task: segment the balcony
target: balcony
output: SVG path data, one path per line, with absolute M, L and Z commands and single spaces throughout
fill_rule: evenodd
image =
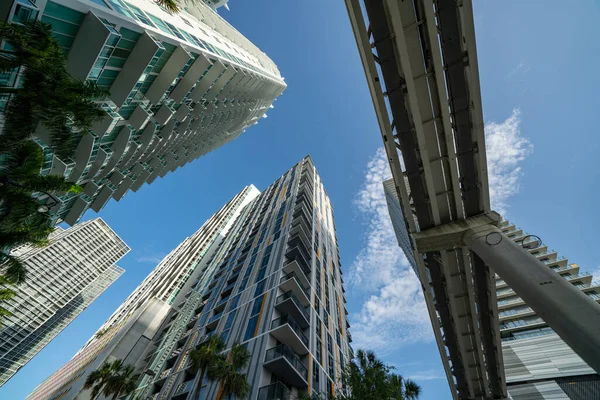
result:
M 309 275 L 312 257 L 308 253 L 306 249 L 302 246 L 295 246 L 287 251 L 285 254 L 286 258 L 290 260 L 296 260 L 304 266 L 304 270 L 307 275 Z M 312 248 L 311 251 L 312 253 Z
M 296 396 L 293 396 L 291 392 L 285 385 L 278 381 L 277 383 L 266 386 L 259 389 L 257 400 L 297 400 Z
M 302 224 L 293 224 L 293 225 L 290 231 L 290 236 L 299 236 L 303 238 L 306 243 L 312 243 L 312 232 L 310 232 L 306 229 L 307 227 Z
M 303 332 L 301 328 L 291 316 L 286 314 L 272 321 L 271 326 L 271 335 L 277 339 L 277 340 L 286 344 L 297 354 L 304 355 L 308 353 L 309 340 Z
M 304 230 L 306 232 L 312 232 L 312 221 L 307 221 L 304 219 L 293 219 L 292 222 L 292 228 L 296 227 L 297 226 L 301 226 Z
M 310 269 L 305 266 L 306 265 L 300 264 L 296 259 L 284 265 L 283 269 L 282 269 L 284 273 L 288 275 L 293 274 L 302 286 L 306 288 L 310 286 Z
M 300 280 L 294 272 L 285 275 L 281 278 L 279 287 L 284 292 L 293 292 L 300 301 L 301 304 L 306 307 L 310 305 L 310 301 L 308 291 L 300 282 Z
M 300 246 L 305 250 L 309 249 L 313 246 L 311 246 L 311 242 L 307 240 L 307 238 L 303 237 L 305 236 L 300 234 L 291 235 L 288 241 L 288 246 L 291 248 L 295 246 Z
M 264 367 L 286 383 L 299 388 L 306 388 L 308 385 L 307 381 L 308 377 L 307 369 L 302 363 L 296 354 L 292 351 L 290 347 L 284 344 L 280 344 L 275 347 L 270 349 L 266 353 Z
M 215 329 L 216 328 L 221 317 L 223 313 L 222 312 L 218 312 L 220 313 L 213 315 L 206 325 L 206 329 L 209 330 Z
M 235 281 L 231 283 L 224 288 L 221 293 L 222 296 L 228 296 L 233 290 L 236 284 L 236 281 Z
M 307 310 L 302 304 L 299 299 L 295 296 L 293 292 L 289 291 L 279 296 L 276 300 L 275 308 L 283 314 L 290 314 L 302 329 L 308 328 L 310 318 L 309 314 Z
M 173 394 L 172 400 L 185 400 L 187 397 L 189 393 L 193 388 L 194 383 L 194 379 L 184 382 L 180 383 L 176 388 Z

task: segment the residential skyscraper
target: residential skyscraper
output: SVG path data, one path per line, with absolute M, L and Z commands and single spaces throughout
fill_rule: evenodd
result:
M 65 231 L 59 228 L 49 236 L 50 243 L 45 248 L 28 245 L 16 247 L 12 253 L 20 258 L 28 270 L 27 280 L 16 288 L 17 295 L 3 305 L 13 314 L 4 318 L 0 330 L 0 385 L 3 384 L 55 337 L 123 273 L 123 269 L 115 265 L 130 249 L 102 219 L 98 218 L 75 225 Z
M 205 222 L 199 230 L 186 239 L 162 260 L 159 264 L 100 328 L 96 333 L 69 362 L 38 386 L 30 395 L 29 399 L 45 399 L 68 392 L 71 399 L 82 390 L 87 375 L 107 360 L 118 358 L 129 364 L 135 364 L 167 314 L 192 288 L 195 282 L 205 269 L 208 260 L 220 246 L 227 233 L 240 214 L 243 207 L 258 196 L 259 192 L 253 185 L 246 187 Z
M 329 393 L 343 386 L 341 379 L 342 366 L 352 357 L 342 274 L 338 251 L 333 212 L 328 196 L 310 158 L 306 157 L 253 200 L 243 207 L 224 238 L 204 260 L 205 264 L 190 290 L 181 290 L 158 329 L 153 329 L 153 335 L 136 365 L 144 373 L 136 394 L 138 399 L 189 399 L 200 375 L 190 368 L 189 352 L 212 335 L 219 334 L 229 347 L 236 342 L 244 344 L 251 353 L 251 359 L 246 372 L 251 389 L 250 399 L 286 399 L 301 393 Z M 202 385 L 200 399 L 215 399 L 220 386 L 207 380 Z M 48 398 L 64 392 L 64 386 L 53 392 L 45 392 Z M 41 399 L 39 387 L 28 399 Z M 69 393 L 67 398 L 77 398 L 75 393 Z
M 101 105 L 109 115 L 93 125 L 89 132 L 84 132 L 72 157 L 67 159 L 59 159 L 49 146 L 50 133 L 39 128 L 34 139 L 44 149 L 45 161 L 42 174 L 61 174 L 84 187 L 84 192 L 64 195 L 51 209 L 57 220 L 73 225 L 89 207 L 98 213 L 111 197 L 119 201 L 129 190 L 137 191 L 145 182 L 149 183 L 234 139 L 265 115 L 275 99 L 283 92 L 286 86 L 275 64 L 253 44 L 202 1 L 186 3 L 180 13 L 170 14 L 154 2 L 142 0 L 53 0 L 33 2 L 16 0 L 1 2 L 0 19 L 15 22 L 37 19 L 52 25 L 53 34 L 67 56 L 67 70 L 77 79 L 93 81 L 110 92 L 110 97 Z M 19 85 L 18 71 L 2 76 L 2 81 L 15 86 Z M 9 97 L 3 96 L 0 103 L 6 103 Z
M 510 398 L 516 400 L 543 399 L 566 399 L 579 400 L 600 398 L 600 377 L 501 279 L 496 275 L 496 292 L 505 375 Z M 591 274 L 580 271 L 579 265 L 569 264 L 567 259 L 562 257 L 508 221 L 502 221 L 500 228 L 510 238 L 519 243 L 525 242 L 530 248 L 530 241 L 541 245 L 528 250 L 529 252 L 595 300 L 600 301 L 600 282 L 594 282 Z M 393 180 L 383 182 L 391 220 L 400 246 L 413 266 L 413 247 L 400 206 Z

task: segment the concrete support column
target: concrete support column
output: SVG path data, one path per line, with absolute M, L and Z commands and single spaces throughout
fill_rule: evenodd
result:
M 554 271 L 538 260 L 525 249 L 502 233 L 495 225 L 479 225 L 466 230 L 463 235 L 463 242 L 476 254 L 516 292 L 576 353 L 597 372 L 600 373 L 600 306 L 593 300 Z

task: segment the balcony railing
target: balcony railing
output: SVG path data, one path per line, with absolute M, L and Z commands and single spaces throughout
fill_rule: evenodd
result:
M 296 273 L 292 272 L 291 272 L 281 277 L 280 284 L 286 281 L 291 279 L 295 279 L 297 283 L 302 290 L 307 296 L 308 298 L 308 288 L 305 287 L 301 282 L 302 282 L 300 278 Z
M 301 376 L 306 380 L 308 379 L 308 371 L 306 366 L 304 366 L 298 357 L 286 344 L 280 344 L 266 351 L 265 362 L 278 358 L 282 357 L 286 359 Z
M 271 325 L 271 329 L 275 329 L 287 323 L 298 336 L 307 348 L 309 344 L 309 340 L 303 332 L 301 328 L 291 316 L 286 314 L 279 318 L 273 320 Z
M 293 292 L 289 291 L 277 297 L 276 302 L 276 304 L 279 304 L 288 299 L 291 299 L 297 307 L 301 312 L 304 317 L 308 320 L 309 320 L 309 314 L 307 310 L 301 303 L 297 297 L 295 296 Z
M 187 381 L 180 384 L 175 391 L 174 394 L 177 395 L 179 394 L 189 392 L 193 387 L 194 381 L 193 379 L 188 381 Z
M 259 389 L 257 400 L 297 400 L 292 395 L 291 391 L 284 385 L 280 382 L 266 386 Z

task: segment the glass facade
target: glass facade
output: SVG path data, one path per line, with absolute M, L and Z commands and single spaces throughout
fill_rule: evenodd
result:
M 28 269 L 28 279 L 18 287 L 17 295 L 6 302 L 6 307 L 13 315 L 4 318 L 3 325 L 0 329 L 0 385 L 4 383 L 58 334 L 124 272 L 114 264 L 129 251 L 129 247 L 99 218 L 76 225 L 68 230 L 57 229 L 50 237 L 50 244 L 42 248 L 27 245 L 14 248 L 13 254 L 20 257 Z

